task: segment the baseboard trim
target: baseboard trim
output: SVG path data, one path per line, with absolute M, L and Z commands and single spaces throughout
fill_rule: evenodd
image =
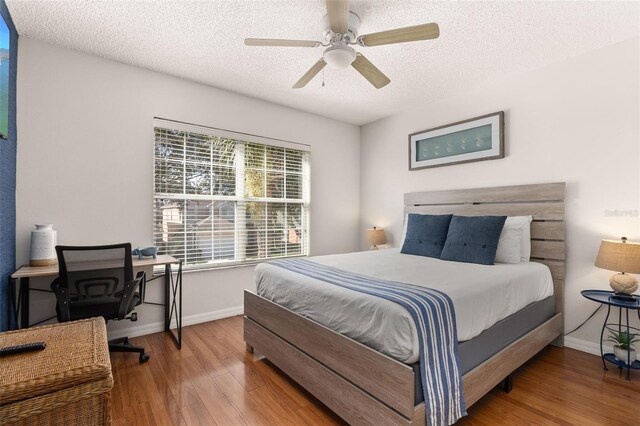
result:
M 183 317 L 183 326 L 187 326 L 244 314 L 244 306 L 236 306 L 215 311 L 187 316 Z M 127 336 L 132 337 L 136 337 L 164 331 L 164 323 L 160 322 L 147 324 L 109 331 L 109 338 L 117 338 Z M 575 338 L 567 335 L 564 339 L 564 346 L 573 349 L 600 356 L 600 347 L 598 343 Z M 613 347 L 605 344 L 604 349 L 605 352 L 613 352 Z M 176 327 L 174 322 L 173 327 Z
M 569 348 L 592 354 L 599 356 L 601 355 L 600 349 L 600 345 L 597 343 L 580 339 L 573 337 L 564 337 L 564 346 Z M 605 344 L 603 347 L 605 353 L 609 352 L 613 352 L 613 347 L 609 345 Z
M 196 324 L 244 314 L 244 306 L 236 306 L 215 311 L 187 316 L 183 317 L 183 327 Z M 126 336 L 131 337 L 136 337 L 164 331 L 164 322 L 157 322 L 129 327 L 109 331 L 109 338 L 112 339 Z M 176 326 L 175 321 L 172 326 L 172 328 Z

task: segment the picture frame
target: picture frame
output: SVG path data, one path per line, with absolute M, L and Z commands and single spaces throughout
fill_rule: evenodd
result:
M 504 110 L 493 113 L 413 133 L 408 135 L 409 143 L 409 171 L 415 170 L 438 167 L 471 162 L 504 158 Z

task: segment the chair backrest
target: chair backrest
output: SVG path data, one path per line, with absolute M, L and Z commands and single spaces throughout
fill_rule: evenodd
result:
M 123 291 L 125 284 L 133 280 L 133 268 L 130 242 L 120 244 L 97 246 L 56 246 L 59 268 L 58 286 L 67 289 L 70 306 L 76 303 L 86 303 L 92 299 L 98 298 L 102 299 L 107 298 L 119 299 L 117 294 Z

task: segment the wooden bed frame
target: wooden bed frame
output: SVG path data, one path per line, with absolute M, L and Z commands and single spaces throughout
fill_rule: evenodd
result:
M 425 402 L 414 407 L 414 373 L 412 368 L 253 293 L 245 290 L 244 321 L 244 337 L 249 351 L 258 351 L 350 424 L 380 424 L 425 425 Z M 503 187 L 408 193 L 404 195 L 405 213 L 477 215 L 532 215 L 534 220 L 531 227 L 532 260 L 549 266 L 553 278 L 556 307 L 556 315 L 509 345 L 463 376 L 463 392 L 468 408 L 548 344 L 563 345 L 563 297 L 565 270 L 565 183 L 552 183 Z

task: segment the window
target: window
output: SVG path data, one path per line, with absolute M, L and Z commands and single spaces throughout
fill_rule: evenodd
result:
M 187 268 L 203 268 L 291 256 L 308 255 L 309 235 L 309 153 L 306 146 L 293 143 L 156 119 L 155 126 L 154 207 L 154 239 L 160 253 L 171 255 L 182 260 Z

